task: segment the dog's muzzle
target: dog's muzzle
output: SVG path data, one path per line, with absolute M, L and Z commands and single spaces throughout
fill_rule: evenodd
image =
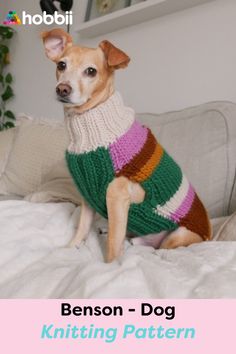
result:
M 58 84 L 56 88 L 56 92 L 58 99 L 64 102 L 68 102 L 69 101 L 69 97 L 72 91 L 72 87 L 69 84 L 61 83 L 59 84 Z

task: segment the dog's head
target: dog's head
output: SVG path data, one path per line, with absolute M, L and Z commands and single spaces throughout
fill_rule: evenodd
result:
M 47 57 L 56 63 L 57 68 L 56 73 L 57 80 L 56 93 L 58 99 L 70 107 L 73 106 L 89 108 L 98 104 L 100 99 L 108 94 L 113 92 L 113 74 L 116 69 L 125 68 L 131 59 L 122 51 L 106 40 L 102 41 L 97 48 L 89 48 L 73 45 L 71 36 L 60 28 L 41 33 Z

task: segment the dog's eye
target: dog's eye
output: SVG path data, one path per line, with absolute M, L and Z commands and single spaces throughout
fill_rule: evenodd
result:
M 92 67 L 88 67 L 84 72 L 87 76 L 92 77 L 93 77 L 97 74 L 97 70 L 96 69 Z
M 57 64 L 57 69 L 60 71 L 64 71 L 66 68 L 66 63 L 62 61 L 59 61 Z

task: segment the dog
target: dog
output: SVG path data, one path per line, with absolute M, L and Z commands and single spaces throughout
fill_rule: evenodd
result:
M 155 245 L 161 248 L 170 249 L 197 243 L 211 239 L 211 227 L 207 213 L 202 203 L 191 185 L 183 174 L 180 168 L 157 141 L 150 130 L 135 120 L 133 109 L 124 106 L 121 96 L 114 89 L 114 72 L 121 68 L 126 68 L 130 61 L 129 56 L 107 40 L 102 41 L 97 48 L 90 48 L 74 45 L 71 36 L 60 28 L 41 33 L 46 55 L 49 59 L 56 63 L 56 72 L 57 82 L 56 91 L 57 99 L 64 104 L 65 119 L 71 141 L 66 154 L 68 166 L 75 183 L 83 197 L 79 224 L 77 232 L 70 245 L 78 247 L 89 233 L 96 212 L 108 218 L 107 262 L 111 262 L 119 257 L 122 253 L 124 240 L 126 236 L 127 229 L 136 236 L 148 235 L 149 242 L 155 238 Z

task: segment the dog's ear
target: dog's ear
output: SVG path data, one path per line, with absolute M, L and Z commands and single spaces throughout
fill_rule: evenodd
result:
M 99 45 L 99 46 L 102 50 L 104 53 L 105 57 L 107 61 L 108 66 L 114 69 L 125 68 L 128 64 L 130 60 L 129 56 L 124 53 L 124 52 L 113 45 L 113 44 L 106 40 L 103 40 Z
M 57 28 L 50 31 L 41 33 L 41 37 L 43 41 L 45 49 L 45 54 L 46 52 L 47 57 L 53 61 L 56 61 L 62 56 L 64 52 L 68 47 L 72 45 L 72 38 L 68 33 L 63 30 L 59 28 Z

